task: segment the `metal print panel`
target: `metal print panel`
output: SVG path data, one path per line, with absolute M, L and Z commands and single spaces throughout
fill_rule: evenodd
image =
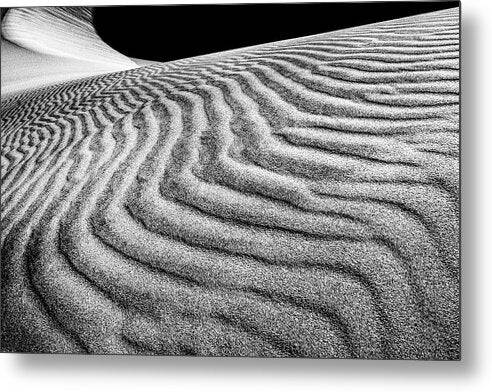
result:
M 5 352 L 447 360 L 460 359 L 459 10 L 458 2 L 381 3 L 281 5 L 215 6 L 112 8 L 64 7 L 3 9 L 2 13 L 1 80 L 1 349 Z

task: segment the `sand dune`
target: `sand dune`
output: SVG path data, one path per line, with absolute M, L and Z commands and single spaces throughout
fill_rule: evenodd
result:
M 105 353 L 440 359 L 459 359 L 459 37 L 458 8 L 403 19 L 103 75 L 32 90 L 2 99 L 2 349 L 9 351 Z
M 37 7 L 35 8 L 19 8 L 9 9 L 2 20 L 1 32 L 2 36 L 1 45 L 1 90 L 2 98 L 12 94 L 54 84 L 96 75 L 136 68 L 138 65 L 130 59 L 114 50 L 102 41 L 97 34 L 92 24 L 92 10 L 87 7 Z

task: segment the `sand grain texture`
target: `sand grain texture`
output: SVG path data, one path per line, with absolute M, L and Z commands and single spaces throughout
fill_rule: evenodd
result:
M 459 9 L 447 10 L 313 36 L 91 77 L 9 96 L 2 100 L 2 243 L 2 351 L 187 355 L 280 356 L 347 358 L 458 359 L 460 354 L 459 308 Z

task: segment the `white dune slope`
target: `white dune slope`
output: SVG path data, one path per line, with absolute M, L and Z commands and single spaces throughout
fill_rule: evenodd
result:
M 453 359 L 460 357 L 459 292 L 459 35 L 458 8 L 308 37 L 98 76 L 15 95 L 2 100 L 2 350 L 7 351 L 203 355 Z
M 106 73 L 132 69 L 138 67 L 136 63 L 112 49 L 99 38 L 92 24 L 92 10 L 84 7 L 71 8 L 67 7 L 40 7 L 38 8 L 17 8 L 8 10 L 2 21 L 1 60 L 2 77 L 1 90 L 2 98 L 11 94 L 53 84 Z

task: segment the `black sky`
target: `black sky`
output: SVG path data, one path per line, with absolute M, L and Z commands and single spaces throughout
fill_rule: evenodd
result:
M 95 11 L 95 25 L 98 33 L 104 41 L 118 51 L 130 57 L 159 61 L 167 61 L 253 45 L 314 34 L 360 25 L 398 18 L 458 6 L 458 1 L 413 1 L 411 2 L 377 2 L 273 4 L 192 5 L 97 7 Z

